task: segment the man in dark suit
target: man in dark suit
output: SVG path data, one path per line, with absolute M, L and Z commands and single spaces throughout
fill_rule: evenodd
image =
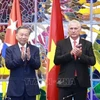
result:
M 10 71 L 10 75 L 8 87 L 7 94 L 8 97 L 12 99 L 10 100 L 36 100 L 36 95 L 40 93 L 38 84 L 35 71 L 37 69 L 39 69 L 40 65 L 40 61 L 39 48 L 30 44 L 28 44 L 28 39 L 30 34 L 30 30 L 26 27 L 24 26 L 22 26 L 18 28 L 16 32 L 16 38 L 18 42 L 18 43 L 14 45 L 7 48 L 6 50 L 6 54 L 5 58 L 6 66 Z
M 71 20 L 68 25 L 68 29 L 69 37 L 63 40 L 58 41 L 55 53 L 54 62 L 56 65 L 60 65 L 60 70 L 58 78 L 57 85 L 59 89 L 59 100 L 72 100 L 72 96 L 74 99 L 75 100 L 86 100 L 87 96 L 87 88 L 90 87 L 90 79 L 89 72 L 88 68 L 96 63 L 95 57 L 93 52 L 92 43 L 88 41 L 81 38 L 80 39 L 81 25 L 77 20 Z

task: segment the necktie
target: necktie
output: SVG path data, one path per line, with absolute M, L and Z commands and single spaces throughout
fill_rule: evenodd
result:
M 21 53 L 23 61 L 25 60 L 25 47 L 23 45 L 21 48 Z
M 74 47 L 76 47 L 76 40 L 74 40 Z M 74 58 L 76 61 L 77 58 L 75 54 L 74 53 Z M 76 69 L 74 75 L 77 76 L 77 71 Z
M 23 45 L 21 48 L 21 52 L 25 55 L 25 47 Z
M 23 52 L 25 51 L 25 47 L 23 45 L 21 48 L 22 53 Z

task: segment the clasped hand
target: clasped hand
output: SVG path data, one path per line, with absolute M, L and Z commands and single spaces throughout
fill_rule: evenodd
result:
M 21 52 L 21 57 L 24 62 L 25 59 L 30 60 L 31 55 L 30 54 L 30 48 L 28 46 L 26 49 L 26 52 Z
M 70 53 L 72 54 L 70 55 L 77 55 L 75 56 L 80 57 L 82 53 L 82 44 L 78 44 L 77 46 L 72 49 Z

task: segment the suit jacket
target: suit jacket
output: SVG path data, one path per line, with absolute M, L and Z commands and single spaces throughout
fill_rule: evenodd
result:
M 11 46 L 6 49 L 6 53 L 5 60 L 6 66 L 10 71 L 10 75 L 8 87 L 7 94 L 9 96 L 21 96 L 24 92 L 25 90 L 29 96 L 34 96 L 40 93 L 37 80 L 35 72 L 35 70 L 39 68 L 40 66 L 40 61 L 39 50 L 38 48 L 34 46 L 29 44 L 27 45 L 30 49 L 31 57 L 29 61 L 25 60 L 24 62 L 21 58 L 21 54 L 20 49 L 18 45 L 18 44 Z
M 72 49 L 71 43 L 69 37 L 66 39 L 62 40 L 57 43 L 56 51 L 55 53 L 54 62 L 56 65 L 60 65 L 60 70 L 58 78 L 57 85 L 59 87 L 67 87 L 71 86 L 74 82 L 75 75 L 73 74 L 75 74 L 75 70 L 77 70 L 77 78 L 81 87 L 88 87 L 90 86 L 90 82 L 89 69 L 88 70 L 89 66 L 90 66 L 94 65 L 96 62 L 92 47 L 92 43 L 86 40 L 80 38 L 79 43 L 83 44 L 82 45 L 82 55 L 78 58 L 75 60 L 74 61 L 74 56 L 71 55 L 70 52 Z

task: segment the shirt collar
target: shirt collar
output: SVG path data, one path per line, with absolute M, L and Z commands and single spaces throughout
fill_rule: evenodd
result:
M 18 41 L 18 45 L 20 49 L 22 46 Z M 25 43 L 24 48 L 26 48 L 27 43 L 26 45 Z
M 77 44 L 79 44 L 79 40 L 80 38 L 79 36 L 76 40 Z M 72 44 L 74 41 L 71 37 L 70 37 L 69 37 Z

